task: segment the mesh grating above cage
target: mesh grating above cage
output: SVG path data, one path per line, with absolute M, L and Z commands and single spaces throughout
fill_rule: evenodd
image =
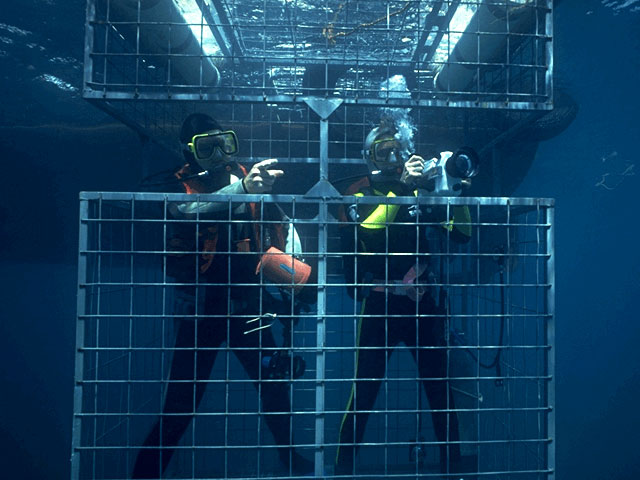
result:
M 85 94 L 87 98 L 134 98 L 255 101 L 299 101 L 302 96 L 334 97 L 350 102 L 436 106 L 545 109 L 551 107 L 552 41 L 552 0 L 402 0 L 377 2 L 354 0 L 88 0 Z M 380 93 L 380 82 L 398 73 L 407 79 L 408 95 L 401 97 Z
M 361 157 L 361 136 L 378 123 L 385 108 L 403 109 L 411 116 L 418 136 L 427 139 L 428 148 L 450 149 L 468 145 L 481 152 L 520 134 L 535 142 L 540 130 L 560 131 L 566 123 L 561 115 L 554 115 L 552 84 L 552 0 L 403 0 L 374 2 L 359 0 L 88 0 L 87 17 L 84 97 L 142 135 L 179 154 L 177 133 L 183 120 L 192 112 L 203 112 L 243 132 L 242 156 L 261 158 L 274 155 L 290 163 L 321 157 L 320 152 L 329 152 L 321 161 L 332 163 L 356 163 Z M 493 172 L 487 186 L 471 194 L 510 195 L 514 188 L 496 186 L 501 176 Z M 525 171 L 529 160 L 525 159 L 493 158 L 496 168 Z M 329 134 L 318 138 L 315 126 L 328 119 Z M 331 105 L 327 118 L 315 107 Z M 550 122 L 537 122 L 542 116 L 553 116 Z

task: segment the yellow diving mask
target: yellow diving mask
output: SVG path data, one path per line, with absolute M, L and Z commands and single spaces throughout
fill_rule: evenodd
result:
M 227 131 L 215 131 L 196 135 L 192 137 L 192 141 L 188 145 L 189 149 L 193 154 L 197 160 L 210 160 L 221 152 L 227 155 L 235 155 L 238 151 L 238 142 L 237 137 L 234 131 L 229 130 Z

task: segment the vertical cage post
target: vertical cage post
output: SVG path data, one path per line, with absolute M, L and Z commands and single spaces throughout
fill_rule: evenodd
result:
M 325 353 L 326 331 L 327 293 L 326 287 L 327 276 L 328 218 L 329 218 L 328 205 L 326 201 L 321 201 L 318 206 L 318 282 L 316 336 L 316 392 L 315 442 L 316 446 L 315 457 L 315 476 L 322 476 L 324 467 L 325 421 L 325 382 L 326 374 L 325 370 L 326 362 Z M 319 177 L 318 186 L 332 187 L 328 182 L 328 145 L 329 141 L 328 122 L 329 117 L 342 102 L 318 99 L 309 99 L 307 103 L 320 117 L 320 144 Z
M 555 440 L 556 436 L 555 431 L 555 323 L 555 258 L 554 237 L 555 233 L 553 204 L 549 207 L 545 208 L 547 229 L 546 242 L 548 259 L 547 260 L 547 270 L 546 281 L 548 285 L 546 299 L 548 318 L 546 324 L 547 364 L 547 370 L 546 375 L 548 379 L 547 392 L 547 405 L 549 409 L 547 416 L 547 434 L 548 438 L 547 451 L 547 467 L 550 480 L 555 479 Z
M 88 200 L 80 199 L 80 205 L 78 271 L 77 306 L 76 340 L 74 386 L 74 414 L 72 430 L 73 434 L 71 458 L 71 479 L 80 479 L 80 450 L 82 439 L 82 412 L 84 365 L 84 357 L 85 321 L 83 317 L 86 313 L 86 306 L 87 260 L 88 238 L 89 229 L 87 223 L 89 207 Z
M 93 73 L 93 60 L 92 55 L 94 51 L 94 36 L 95 34 L 93 25 L 96 13 L 95 0 L 87 0 L 86 12 L 85 33 L 84 58 L 84 69 L 83 90 L 86 89 L 88 84 L 93 81 L 92 77 Z
M 552 105 L 553 99 L 553 17 L 552 13 L 553 9 L 553 0 L 547 0 L 545 16 L 545 36 L 546 34 L 545 42 L 545 59 L 546 63 L 545 76 L 545 94 L 548 98 L 547 102 Z
M 325 356 L 326 328 L 327 294 L 326 288 L 327 268 L 326 261 L 328 232 L 327 228 L 328 208 L 326 203 L 322 203 L 319 207 L 318 216 L 318 282 L 317 305 L 316 338 L 316 357 L 315 418 L 315 476 L 323 475 L 325 434 L 325 368 L 326 360 Z

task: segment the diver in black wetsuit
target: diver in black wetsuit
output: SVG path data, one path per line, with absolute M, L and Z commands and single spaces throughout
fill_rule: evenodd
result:
M 270 329 L 259 329 L 248 333 L 247 318 L 264 313 L 260 304 L 260 286 L 239 285 L 257 283 L 256 269 L 262 253 L 272 246 L 290 252 L 295 247 L 285 244 L 298 236 L 288 234 L 289 225 L 280 209 L 273 204 L 266 205 L 263 213 L 257 204 L 234 204 L 230 224 L 228 203 L 187 202 L 168 206 L 171 214 L 176 219 L 200 219 L 204 222 L 178 222 L 169 226 L 168 250 L 177 252 L 166 257 L 166 273 L 178 282 L 174 311 L 177 333 L 163 410 L 147 437 L 135 461 L 132 478 L 158 478 L 163 475 L 184 433 L 192 421 L 197 421 L 196 413 L 206 388 L 219 349 L 224 343 L 234 353 L 259 391 L 262 404 L 261 412 L 278 446 L 278 453 L 288 472 L 296 474 L 312 471 L 312 463 L 297 453 L 292 445 L 289 385 L 285 382 L 262 382 L 266 377 L 262 358 L 276 346 Z M 242 194 L 267 192 L 283 172 L 272 168 L 277 161 L 267 160 L 256 164 L 248 172 L 230 158 L 238 149 L 235 133 L 223 130 L 210 116 L 194 113 L 185 120 L 181 133 L 181 142 L 190 149 L 184 153 L 189 161 L 175 175 L 182 182 L 186 193 Z M 259 227 L 257 220 L 271 221 Z M 197 256 L 186 252 L 201 252 Z
M 440 444 L 440 464 L 442 472 L 454 472 L 460 457 L 458 422 L 448 381 L 445 321 L 442 310 L 437 304 L 433 289 L 424 286 L 434 265 L 428 265 L 426 253 L 430 252 L 427 228 L 438 228 L 463 241 L 470 239 L 470 227 L 455 222 L 468 223 L 468 210 L 454 206 L 450 221 L 440 223 L 447 214 L 442 211 L 422 212 L 414 206 L 385 204 L 386 198 L 398 196 L 416 196 L 415 183 L 423 174 L 427 162 L 421 157 L 404 151 L 394 128 L 382 125 L 372 131 L 365 142 L 365 150 L 371 172 L 369 176 L 353 184 L 345 193 L 357 196 L 381 196 L 379 205 L 353 204 L 344 214 L 341 231 L 342 251 L 356 253 L 344 259 L 346 283 L 354 285 L 363 304 L 358 326 L 355 380 L 341 425 L 335 471 L 337 475 L 353 475 L 355 458 L 363 439 L 367 422 L 384 378 L 388 359 L 394 346 L 402 342 L 408 347 L 417 365 L 420 380 L 429 402 L 435 434 Z M 425 226 L 424 222 L 434 223 L 438 227 Z

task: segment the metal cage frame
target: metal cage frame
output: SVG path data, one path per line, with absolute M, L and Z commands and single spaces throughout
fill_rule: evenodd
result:
M 476 371 L 456 377 L 458 393 L 473 404 L 444 411 L 475 420 L 471 439 L 444 443 L 429 432 L 420 440 L 423 415 L 433 412 L 416 381 L 417 375 L 402 366 L 411 348 L 397 347 L 384 380 L 384 403 L 371 408 L 374 435 L 362 447 L 377 464 L 368 471 L 356 465 L 353 478 L 452 478 L 456 471 L 439 472 L 433 465 L 440 445 L 467 447 L 477 458 L 469 473 L 485 478 L 555 479 L 554 200 L 510 198 L 501 185 L 501 171 L 512 164 L 498 156 L 496 147 L 525 130 L 553 107 L 553 0 L 403 0 L 380 2 L 325 0 L 305 25 L 298 7 L 315 5 L 301 0 L 193 0 L 197 13 L 187 22 L 173 0 L 87 0 L 83 97 L 141 135 L 178 154 L 177 132 L 187 114 L 204 111 L 240 133 L 241 164 L 275 156 L 292 167 L 307 169 L 296 184 L 283 189 L 289 194 L 235 195 L 88 192 L 80 195 L 79 279 L 72 466 L 72 479 L 127 478 L 148 419 L 162 416 L 162 389 L 168 385 L 166 360 L 178 349 L 166 343 L 177 284 L 166 276 L 167 230 L 179 221 L 167 214 L 170 203 L 224 204 L 230 222 L 235 204 L 285 205 L 295 225 L 313 232 L 304 237 L 306 253 L 316 259 L 315 306 L 305 314 L 302 331 L 291 333 L 290 347 L 298 350 L 315 376 L 290 381 L 291 419 L 303 422 L 302 441 L 294 445 L 311 454 L 316 478 L 333 475 L 330 457 L 341 444 L 337 419 L 349 409 L 335 403 L 350 388 L 359 348 L 356 335 L 359 300 L 357 287 L 392 289 L 391 278 L 365 285 L 349 283 L 336 268 L 346 258 L 359 255 L 336 248 L 336 209 L 355 201 L 339 192 L 334 173 L 348 176 L 363 170 L 362 140 L 384 111 L 410 111 L 416 126 L 415 151 L 429 153 L 467 144 L 477 149 L 486 163 L 469 197 L 358 197 L 355 204 L 424 208 L 447 212 L 464 205 L 470 209 L 474 231 L 499 229 L 507 251 L 486 248 L 478 232 L 469 252 L 447 249 L 429 255 L 455 267 L 430 286 L 450 292 L 447 315 L 447 358 L 474 353 Z M 258 397 L 247 400 L 242 387 L 251 381 L 230 374 L 229 357 L 231 346 L 209 348 L 226 352 L 226 376 L 208 381 L 209 389 L 226 388 L 226 411 L 192 412 L 205 429 L 220 419 L 225 426 L 224 444 L 200 444 L 194 425 L 188 443 L 179 447 L 187 478 L 196 478 L 201 453 L 221 455 L 223 470 L 210 469 L 207 478 L 298 478 L 293 470 L 282 472 L 269 463 L 281 444 L 263 438 L 263 414 Z M 500 363 L 506 371 L 480 375 L 482 359 L 502 351 L 522 353 L 522 358 Z M 494 340 L 501 321 L 521 336 L 504 346 Z M 160 324 L 162 341 L 148 348 L 135 343 Z M 389 422 L 405 422 L 411 416 L 413 439 L 404 437 Z M 258 441 L 230 444 L 243 436 L 256 434 L 238 419 L 255 421 Z M 450 28 L 458 9 L 473 12 L 464 27 Z M 234 454 L 247 451 L 247 470 L 232 471 Z M 395 75 L 402 75 L 407 84 L 399 90 L 380 88 Z M 186 222 L 198 232 L 211 226 L 211 219 L 197 217 Z M 139 361 L 152 366 L 137 377 L 138 357 L 155 352 L 162 357 Z M 498 30 L 482 26 L 496 12 L 505 12 Z M 503 280 L 496 280 L 495 259 L 508 259 Z M 229 411 L 229 398 L 245 401 L 246 411 Z M 492 389 L 500 379 L 508 383 L 506 400 Z M 409 450 L 414 459 L 395 468 L 401 451 Z M 140 407 L 141 394 L 154 398 L 150 412 Z M 205 27 L 218 48 L 205 52 Z M 243 3 L 262 15 L 237 14 Z M 425 222 L 417 226 L 441 230 L 441 222 Z M 187 285 L 199 291 L 211 286 L 197 281 Z M 356 288 L 355 300 L 343 296 L 349 287 Z M 109 452 L 124 452 L 124 460 L 115 461 Z M 435 58 L 443 41 L 447 58 Z M 203 253 L 197 248 L 181 253 L 196 257 Z M 260 217 L 255 223 L 263 229 L 271 222 Z M 498 52 L 493 58 L 482 57 L 483 50 Z M 520 391 L 508 382 L 529 384 Z M 262 277 L 253 287 L 267 289 Z M 498 304 L 506 305 L 507 312 L 495 311 Z M 229 273 L 226 288 L 235 288 Z M 475 320 L 477 330 L 465 329 Z M 524 324 L 532 319 L 534 332 Z
M 358 350 L 339 325 L 353 323 L 358 315 L 355 303 L 337 308 L 333 300 L 337 291 L 351 285 L 334 272 L 337 259 L 346 254 L 329 245 L 339 223 L 331 213 L 332 208 L 354 202 L 353 197 L 315 195 L 198 195 L 147 193 L 95 193 L 81 193 L 78 307 L 72 469 L 72 479 L 129 478 L 130 462 L 115 468 L 108 451 L 131 462 L 133 451 L 141 448 L 130 440 L 136 420 L 159 414 L 158 410 L 135 411 L 136 385 L 166 385 L 165 374 L 137 377 L 135 355 L 156 351 L 164 356 L 174 349 L 164 341 L 146 347 L 137 340 L 151 324 L 162 325 L 175 315 L 164 306 L 176 282 L 167 280 L 162 260 L 169 252 L 166 241 L 167 226 L 176 222 L 167 215 L 167 205 L 177 202 L 220 203 L 231 213 L 232 206 L 248 202 L 265 205 L 277 202 L 294 210 L 294 224 L 315 231 L 306 243 L 307 253 L 317 259 L 317 286 L 316 307 L 308 316 L 305 329 L 291 338 L 306 338 L 308 343 L 293 346 L 305 355 L 316 378 L 293 380 L 292 387 L 303 403 L 293 407 L 291 416 L 305 422 L 308 428 L 300 448 L 313 454 L 316 478 L 331 476 L 331 454 L 339 444 L 334 440 L 336 416 L 346 412 L 335 406 L 336 387 L 347 387 L 354 379 L 335 367 Z M 462 386 L 462 397 L 474 397 L 475 407 L 456 407 L 457 415 L 477 415 L 478 436 L 461 442 L 479 453 L 470 474 L 500 478 L 555 479 L 554 280 L 554 201 L 546 199 L 504 198 L 397 197 L 384 199 L 385 204 L 451 209 L 467 205 L 471 211 L 478 241 L 469 253 L 451 251 L 447 239 L 445 251 L 431 254 L 447 260 L 446 275 L 435 283 L 451 290 L 450 317 L 457 322 L 506 319 L 509 338 L 504 345 L 476 343 L 475 375 L 453 374 L 452 380 L 471 382 L 475 387 Z M 368 439 L 367 452 L 384 452 L 378 470 L 356 470 L 354 478 L 436 478 L 442 474 L 426 464 L 426 470 L 393 470 L 397 449 L 416 448 L 412 440 L 394 440 L 396 433 L 385 423 L 379 440 Z M 224 473 L 214 478 L 298 478 L 293 472 L 275 474 L 268 469 L 239 475 L 227 461 L 240 446 L 229 446 L 196 443 L 183 446 L 191 473 L 183 478 L 200 478 L 196 473 L 198 452 L 224 452 Z M 384 389 L 386 402 L 396 387 L 419 403 L 408 409 L 409 418 L 431 412 L 410 388 L 412 375 L 395 363 L 397 372 L 390 376 Z M 467 303 L 464 289 L 476 291 L 479 299 L 484 296 L 483 289 L 498 289 L 505 284 L 507 311 L 484 311 L 480 303 Z M 503 348 L 513 356 L 503 362 L 503 374 L 479 374 L 480 356 Z M 502 280 L 482 276 L 494 258 L 505 258 L 515 266 L 506 270 Z M 486 231 L 497 228 L 506 236 L 507 251 L 494 250 L 482 240 Z M 264 413 L 243 414 L 236 410 L 218 413 L 192 413 L 202 423 L 208 418 L 260 418 Z M 144 308 L 136 311 L 136 292 L 157 288 L 159 305 L 152 308 L 143 295 Z M 490 384 L 504 380 L 508 399 L 504 405 L 491 392 Z M 234 380 L 227 369 L 226 380 L 209 380 L 210 384 L 229 389 L 248 380 Z M 447 343 L 447 356 L 466 351 L 468 347 Z M 428 452 L 440 443 L 427 437 L 419 446 Z M 380 198 L 364 196 L 356 200 L 363 205 L 380 204 Z M 385 402 L 380 415 L 402 415 L 402 406 L 387 411 Z M 247 444 L 268 457 L 269 444 Z M 155 266 L 150 269 L 138 258 L 156 258 Z M 109 335 L 110 323 L 124 322 L 121 331 L 116 325 L 114 337 Z M 121 396 L 109 407 L 109 388 Z M 471 277 L 455 276 L 457 262 Z M 207 228 L 205 218 L 194 218 L 189 223 Z M 492 458 L 491 451 L 502 451 L 508 459 Z M 144 242 L 145 234 L 155 238 L 155 248 Z M 487 419 L 496 415 L 496 427 L 487 427 Z M 532 300 L 526 300 L 528 288 L 535 292 Z M 518 382 L 532 382 L 522 392 Z M 151 205 L 157 209 L 153 215 L 145 210 Z M 408 351 L 397 346 L 400 358 Z M 489 298 L 478 302 L 498 302 Z M 525 301 L 519 307 L 518 295 Z M 111 238 L 122 238 L 111 245 Z

